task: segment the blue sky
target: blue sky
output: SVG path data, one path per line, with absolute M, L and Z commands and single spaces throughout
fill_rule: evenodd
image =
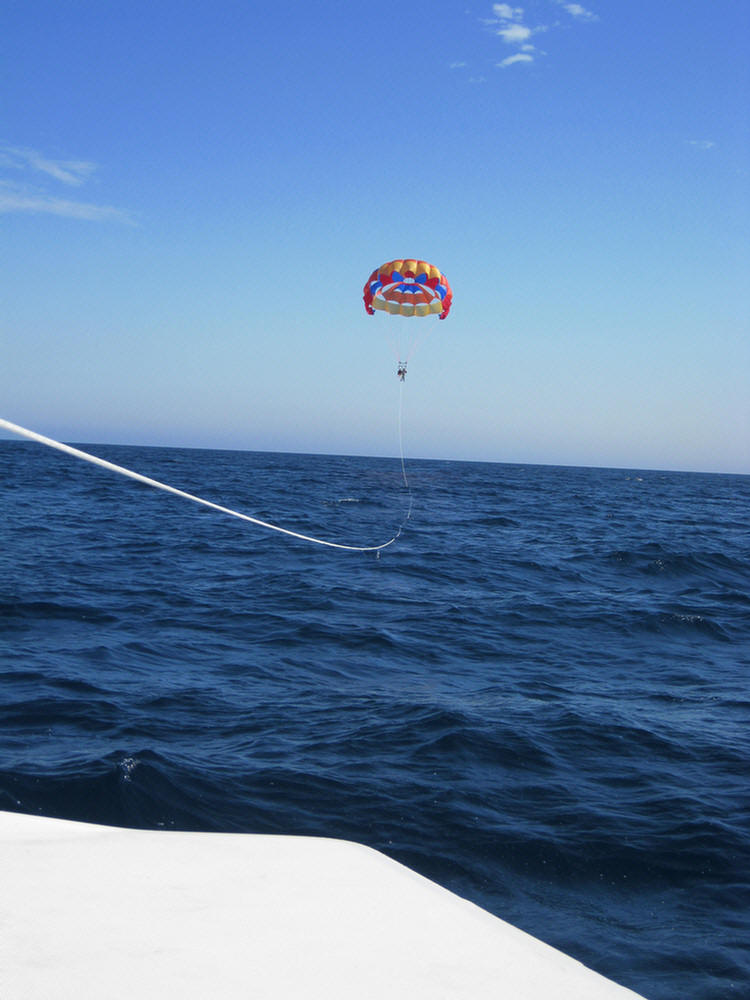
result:
M 7 4 L 0 19 L 5 48 L 0 149 L 2 268 L 0 416 L 61 440 L 381 455 L 398 454 L 394 335 L 421 329 L 404 391 L 408 456 L 750 473 L 750 138 L 749 6 L 736 0 L 639 2 L 538 0 L 520 5 L 458 2 L 296 3 L 26 0 Z M 445 271 L 454 289 L 454 306 L 446 322 L 365 315 L 361 288 L 374 266 L 401 256 L 423 257 Z

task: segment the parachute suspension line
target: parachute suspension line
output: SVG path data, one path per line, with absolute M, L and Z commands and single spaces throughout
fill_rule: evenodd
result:
M 332 548 L 360 552 L 374 552 L 378 553 L 395 542 L 401 533 L 402 526 L 391 539 L 378 545 L 364 546 L 356 546 L 337 543 L 298 533 L 222 506 L 145 476 L 138 473 L 42 435 L 0 417 L 0 427 L 13 433 L 137 481 L 231 516 L 267 529 L 308 542 Z

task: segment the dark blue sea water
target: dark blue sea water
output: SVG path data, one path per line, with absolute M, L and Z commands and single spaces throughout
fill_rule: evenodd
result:
M 319 548 L 221 515 L 28 442 L 1 441 L 0 451 L 0 809 L 133 827 L 318 835 L 351 839 L 373 846 L 653 1000 L 716 1000 L 750 994 L 750 477 L 427 461 L 407 465 L 414 506 L 402 536 L 380 556 Z M 193 493 L 300 532 L 355 545 L 385 542 L 401 524 L 407 499 L 397 460 L 92 446 L 95 454 Z

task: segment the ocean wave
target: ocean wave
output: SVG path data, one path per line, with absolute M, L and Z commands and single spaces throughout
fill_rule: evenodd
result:
M 0 742 L 0 808 L 131 827 L 336 836 L 370 844 L 655 1000 L 714 1000 L 750 982 L 750 962 L 735 942 L 748 938 L 750 856 L 748 645 L 750 480 L 736 478 L 594 470 L 417 461 L 409 467 L 413 510 L 401 536 L 381 557 L 322 551 L 161 496 L 48 458 L 30 446 L 2 442 L 5 533 L 0 553 L 0 680 L 4 697 Z M 237 509 L 261 510 L 270 520 L 370 537 L 401 521 L 406 502 L 399 461 L 150 449 L 100 449 L 103 456 Z

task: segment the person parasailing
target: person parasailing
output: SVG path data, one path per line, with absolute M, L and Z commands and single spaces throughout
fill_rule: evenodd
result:
M 435 266 L 423 260 L 411 259 L 397 259 L 383 264 L 372 272 L 363 289 L 363 300 L 366 311 L 370 316 L 380 311 L 392 317 L 428 317 L 437 315 L 440 320 L 446 319 L 451 308 L 453 295 L 450 285 L 444 274 Z M 405 361 L 398 360 L 397 375 L 400 381 L 405 381 L 408 357 Z M 403 355 L 399 347 L 397 358 Z

